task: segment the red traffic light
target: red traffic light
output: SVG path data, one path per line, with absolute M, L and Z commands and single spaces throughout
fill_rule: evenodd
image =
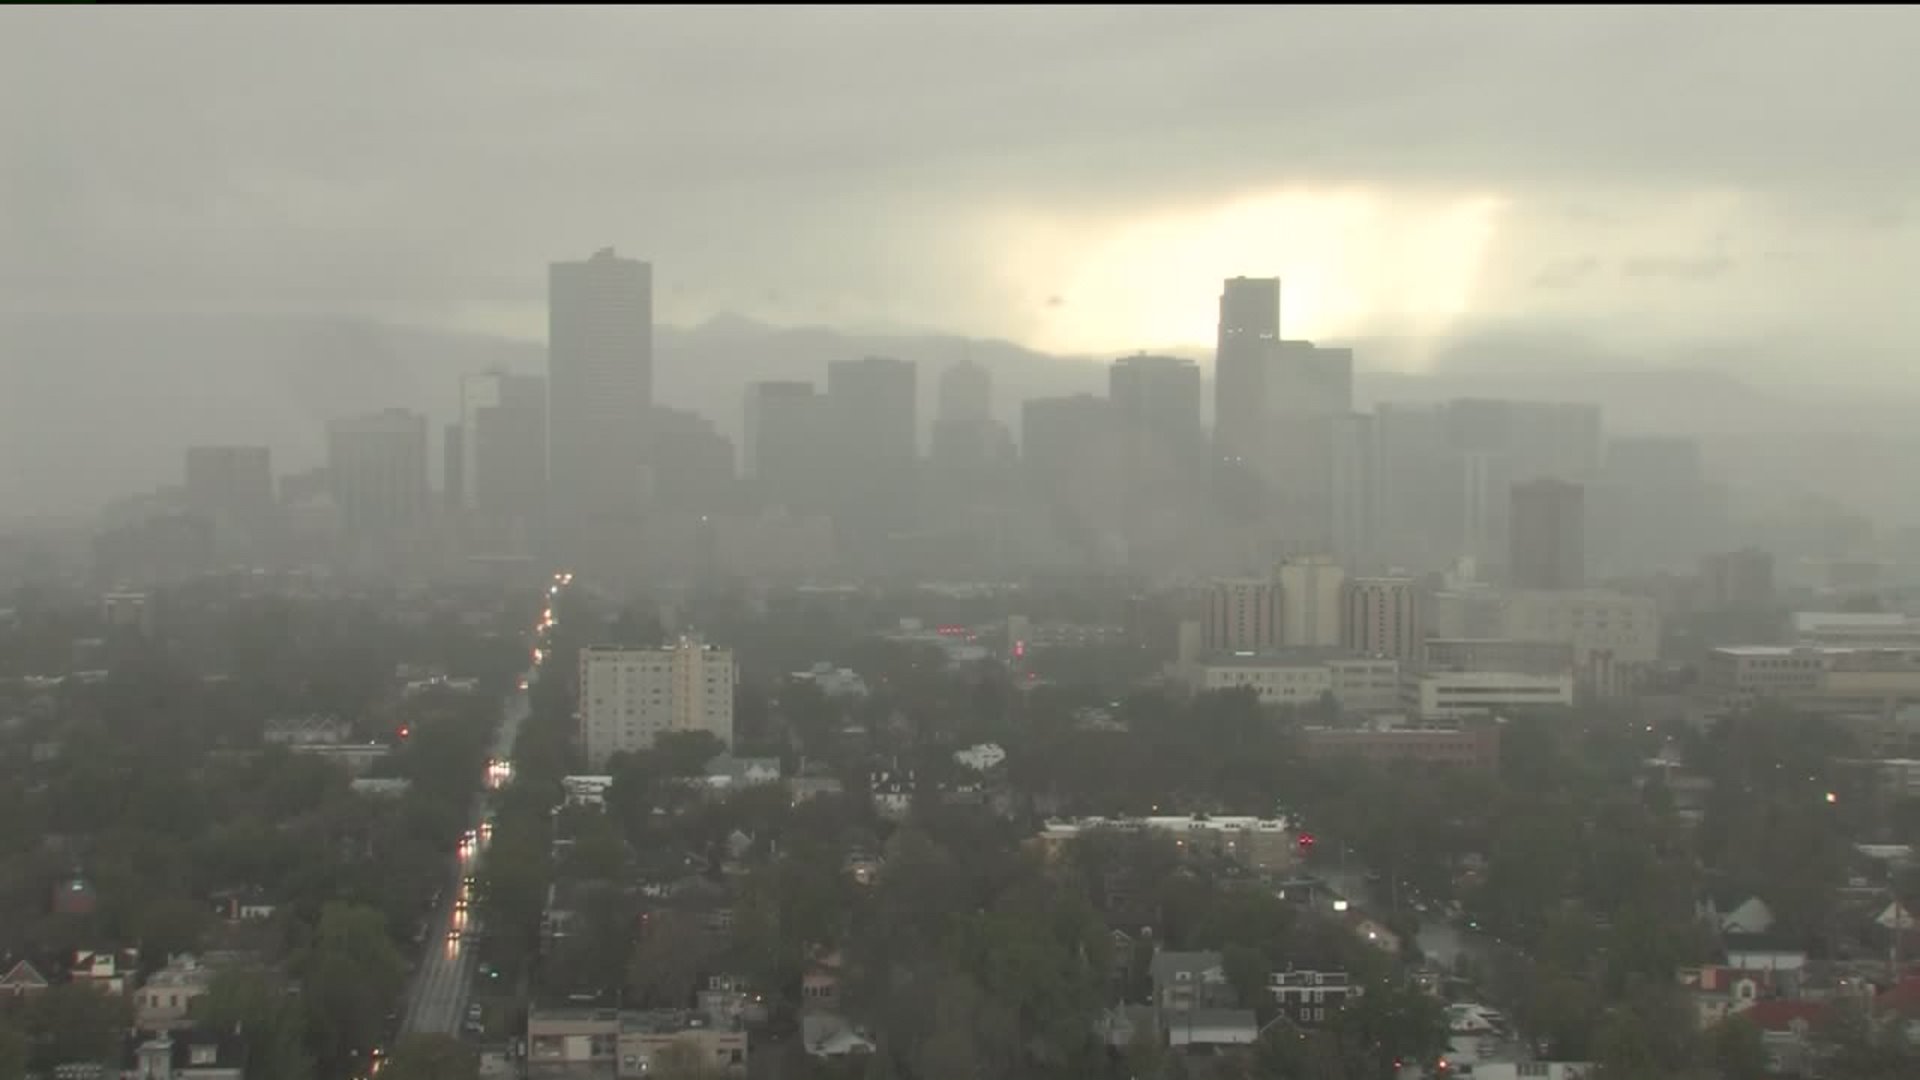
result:
M 410 737 L 410 726 L 402 724 L 397 730 L 397 735 L 400 740 L 405 741 Z
M 1312 849 L 1316 841 L 1314 837 L 1311 833 L 1300 833 L 1297 839 L 1298 847 L 1304 852 Z

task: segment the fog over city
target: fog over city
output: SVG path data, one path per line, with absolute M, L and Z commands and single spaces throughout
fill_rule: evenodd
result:
M 536 349 L 353 336 L 362 322 L 541 343 L 546 263 L 609 243 L 655 264 L 658 321 L 690 328 L 727 313 L 773 325 L 1003 340 L 1056 356 L 1101 360 L 1138 349 L 1208 353 L 1217 279 L 1242 272 L 1286 280 L 1289 334 L 1354 344 L 1362 371 L 1711 369 L 1763 390 L 1909 394 L 1907 285 L 1920 271 L 1911 213 L 1920 144 L 1905 132 L 1920 18 L 1902 9 L 1346 9 L 1240 8 L 473 9 L 452 17 L 444 9 L 12 11 L 0 52 L 11 90 L 0 103 L 7 153 L 0 175 L 0 360 L 8 380 L 8 457 L 83 427 L 102 445 L 71 444 L 84 474 L 58 484 L 7 477 L 9 503 L 70 512 L 118 484 L 148 480 L 150 460 L 183 429 L 142 413 L 191 371 L 234 388 L 195 390 L 236 406 L 217 429 L 317 459 L 318 442 L 293 437 L 302 406 L 370 384 L 436 415 L 450 410 L 443 370 L 499 352 L 538 364 Z M 662 340 L 662 393 L 710 414 L 738 382 Z M 187 316 L 281 316 L 270 328 L 179 326 Z M 287 329 L 289 316 L 326 318 L 330 333 Z M 925 344 L 913 360 L 943 362 L 962 350 Z M 1025 373 L 1007 373 L 998 394 L 1016 402 Z M 112 334 L 97 322 L 161 316 Z
M 1862 6 L 161 6 L 52 4 L 0 6 L 0 1080 L 1916 1080 L 1920 1069 L 1920 249 L 1920 13 Z

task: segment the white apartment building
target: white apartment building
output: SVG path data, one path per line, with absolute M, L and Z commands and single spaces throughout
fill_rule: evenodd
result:
M 705 730 L 731 746 L 736 668 L 731 650 L 708 645 L 696 637 L 683 637 L 666 647 L 648 650 L 595 645 L 581 650 L 579 680 L 581 732 L 589 768 L 600 769 L 614 753 L 648 750 L 662 733 Z
M 1357 656 L 1338 649 L 1284 649 L 1266 653 L 1246 652 L 1203 657 L 1189 668 L 1191 686 L 1197 692 L 1243 688 L 1253 689 L 1262 705 L 1312 706 L 1329 694 L 1341 708 L 1354 711 L 1386 711 L 1400 706 L 1399 662 L 1389 657 Z
M 1340 645 L 1343 631 L 1343 596 L 1345 580 L 1345 570 L 1328 557 L 1309 557 L 1285 561 L 1277 571 L 1281 589 L 1281 643 L 1287 646 L 1328 647 Z
M 1571 675 L 1546 676 L 1498 672 L 1449 672 L 1428 672 L 1403 683 L 1403 707 L 1425 720 L 1447 720 L 1479 715 L 1499 715 L 1520 710 L 1554 706 L 1567 707 L 1574 703 L 1574 681 Z

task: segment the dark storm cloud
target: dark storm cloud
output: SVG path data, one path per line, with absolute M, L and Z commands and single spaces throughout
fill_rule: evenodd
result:
M 969 249 L 967 219 L 981 207 L 1014 203 L 1041 212 L 1126 214 L 1292 185 L 1485 191 L 1612 214 L 1587 194 L 1724 187 L 1795 205 L 1899 205 L 1920 160 L 1908 116 L 1920 14 L 1902 8 L 1242 8 L 12 8 L 0 14 L 0 135 L 0 278 L 15 309 L 161 307 L 351 309 L 422 320 L 539 301 L 544 262 L 615 241 L 670 268 L 680 310 L 762 306 L 773 290 L 793 317 L 978 319 L 992 331 L 995 312 L 959 310 L 965 279 L 1008 254 Z

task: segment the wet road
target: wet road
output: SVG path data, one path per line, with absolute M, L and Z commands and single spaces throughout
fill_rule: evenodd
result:
M 460 939 L 468 924 L 466 875 L 476 872 L 489 838 L 483 824 L 486 795 L 476 795 L 468 814 L 472 840 L 463 840 L 439 908 L 428 920 L 428 934 L 420 962 L 409 989 L 401 1027 L 402 1033 L 436 1033 L 457 1035 L 461 1029 L 474 972 L 474 948 Z M 497 761 L 508 762 L 520 727 L 530 711 L 527 693 L 519 691 L 506 699 L 490 756 Z M 490 768 L 486 783 L 489 792 L 505 779 L 503 773 Z

